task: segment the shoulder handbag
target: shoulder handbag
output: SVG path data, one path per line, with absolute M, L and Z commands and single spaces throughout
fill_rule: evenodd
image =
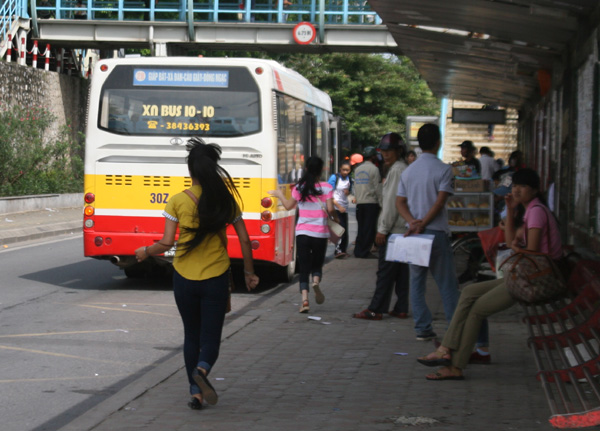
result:
M 518 301 L 524 303 L 539 303 L 548 301 L 558 297 L 566 292 L 566 283 L 562 271 L 554 260 L 550 255 L 543 253 L 523 250 L 510 256 L 503 261 L 500 267 L 504 274 L 505 285 L 511 296 Z M 550 244 L 549 228 L 547 229 L 548 239 L 548 244 Z M 546 212 L 549 226 L 549 220 L 548 213 Z
M 319 198 L 319 202 L 323 211 L 325 212 L 327 220 L 329 230 L 330 234 L 329 239 L 333 244 L 337 245 L 339 241 L 345 232 L 345 228 L 338 223 L 331 219 L 322 201 Z
M 228 288 L 229 292 L 228 302 L 227 304 L 226 313 L 229 313 L 231 310 L 231 291 L 235 288 L 232 271 L 230 266 L 227 271 L 228 275 L 228 280 L 229 284 Z M 222 243 L 226 251 L 227 249 L 227 240 L 226 235 L 223 231 L 219 231 L 218 235 Z M 183 191 L 192 199 L 192 201 L 198 206 L 198 200 L 191 190 L 187 189 Z

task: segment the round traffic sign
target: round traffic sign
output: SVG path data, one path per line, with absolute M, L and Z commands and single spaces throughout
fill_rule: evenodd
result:
M 294 27 L 293 32 L 293 36 L 296 43 L 303 45 L 309 44 L 313 42 L 316 37 L 316 30 L 314 26 L 309 22 L 300 22 Z

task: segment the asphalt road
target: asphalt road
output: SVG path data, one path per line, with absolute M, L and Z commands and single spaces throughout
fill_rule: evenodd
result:
M 181 354 L 183 331 L 172 293 L 170 279 L 131 280 L 126 278 L 123 272 L 109 263 L 83 257 L 81 236 L 33 242 L 0 251 L 0 428 L 4 431 L 29 431 L 56 430 L 172 356 Z M 265 295 L 275 294 L 276 283 L 267 281 L 257 293 L 235 293 L 232 300 L 234 312 Z

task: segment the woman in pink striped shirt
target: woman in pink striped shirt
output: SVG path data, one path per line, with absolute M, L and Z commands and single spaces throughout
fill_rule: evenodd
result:
M 302 304 L 299 311 L 303 313 L 309 313 L 309 280 L 312 273 L 312 286 L 317 304 L 322 304 L 325 299 L 320 287 L 329 231 L 326 220 L 328 216 L 338 221 L 333 202 L 333 188 L 329 183 L 320 181 L 323 171 L 324 161 L 318 157 L 310 157 L 306 162 L 304 173 L 296 185 L 292 190 L 291 197 L 287 198 L 280 189 L 268 192 L 273 196 L 278 198 L 288 211 L 298 206 L 299 217 L 296 227 L 297 262 L 299 273 L 300 290 L 302 297 Z

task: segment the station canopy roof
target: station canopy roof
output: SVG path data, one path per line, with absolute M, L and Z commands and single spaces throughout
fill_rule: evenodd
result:
M 546 85 L 554 68 L 560 65 L 564 56 L 568 56 L 575 45 L 578 32 L 598 19 L 598 0 L 368 0 L 371 6 L 387 26 L 402 53 L 411 59 L 436 96 L 520 108 L 529 99 L 540 92 L 540 84 Z

